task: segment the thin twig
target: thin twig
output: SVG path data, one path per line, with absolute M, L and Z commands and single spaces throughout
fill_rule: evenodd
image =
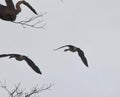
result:
M 9 96 L 10 97 L 34 97 L 32 96 L 36 97 L 36 94 L 38 94 L 43 91 L 47 90 L 51 90 L 49 89 L 55 84 L 50 84 L 46 85 L 44 84 L 39 88 L 37 84 L 36 86 L 32 88 L 30 92 L 25 92 L 25 88 L 24 90 L 20 88 L 21 83 L 17 84 L 19 85 L 13 85 L 16 87 L 12 90 L 9 90 L 6 85 L 6 82 L 4 82 L 4 85 L 0 80 L 0 87 L 4 89 L 8 92 Z
M 39 20 L 33 24 L 30 23 L 32 22 L 46 14 L 48 12 L 43 12 L 45 13 L 41 13 L 38 15 L 30 18 L 30 19 L 22 21 L 13 21 L 13 23 L 19 24 L 23 26 L 25 28 L 27 26 L 34 28 L 44 28 L 44 27 L 46 24 L 45 23 L 40 26 L 36 26 L 39 24 L 43 22 L 43 20 Z

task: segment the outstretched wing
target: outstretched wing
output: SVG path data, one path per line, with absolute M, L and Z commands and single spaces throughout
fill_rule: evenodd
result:
M 31 68 L 36 72 L 40 74 L 42 74 L 40 70 L 35 64 L 32 60 L 25 56 L 24 57 L 25 60 Z
M 60 47 L 56 49 L 53 50 L 56 51 L 57 50 L 65 47 L 74 48 L 74 46 L 70 45 L 65 45 Z
M 7 5 L 7 7 L 14 9 L 15 9 L 14 4 L 12 0 L 5 0 L 5 1 Z
M 23 1 L 20 2 L 22 3 L 32 10 L 37 16 L 37 12 L 36 12 L 34 8 L 33 10 L 33 7 L 27 2 L 23 0 Z
M 88 63 L 83 51 L 82 50 L 78 48 L 78 54 L 85 65 L 88 67 Z

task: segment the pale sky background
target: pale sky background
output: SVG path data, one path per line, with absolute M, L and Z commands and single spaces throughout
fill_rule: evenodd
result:
M 35 8 L 38 13 L 46 11 L 48 13 L 41 18 L 47 24 L 45 29 L 36 29 L 28 27 L 24 28 L 20 25 L 15 24 L 13 23 L 0 20 L 0 29 L 1 27 L 0 36 L 0 54 L 9 53 L 17 53 L 25 55 L 32 59 L 44 74 L 40 75 L 36 73 L 28 66 L 25 61 L 19 62 L 14 59 L 9 60 L 7 57 L 0 59 L 0 81 L 6 81 L 8 88 L 13 89 L 15 84 L 21 83 L 21 88 L 26 88 L 27 91 L 31 90 L 33 86 L 39 85 L 40 88 L 43 83 L 47 85 L 53 83 L 54 85 L 51 90 L 45 91 L 39 94 L 40 97 L 120 97 L 120 75 L 119 77 L 120 71 L 120 55 L 119 53 L 120 47 L 119 43 L 120 39 L 120 5 L 119 7 L 120 1 L 118 0 L 64 0 L 63 4 L 60 0 L 25 0 L 28 2 Z M 69 52 L 63 53 L 64 48 L 57 51 L 52 50 L 56 48 L 67 44 L 70 44 L 81 48 L 84 52 L 88 60 L 89 68 L 84 65 L 79 57 L 76 53 Z M 16 21 L 22 20 L 28 17 L 35 16 L 28 8 L 22 5 L 22 12 L 18 15 L 18 19 Z M 8 97 L 6 91 L 0 88 L 0 96 Z M 4 0 L 1 0 L 0 3 L 5 4 Z M 18 0 L 14 0 L 15 4 Z

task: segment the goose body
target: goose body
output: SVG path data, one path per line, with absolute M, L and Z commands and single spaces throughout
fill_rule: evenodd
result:
M 69 48 L 67 49 L 65 49 L 64 52 L 69 51 L 74 52 L 78 52 L 78 54 L 82 61 L 85 65 L 86 66 L 88 67 L 88 63 L 83 51 L 79 48 L 72 45 L 65 45 L 63 46 L 62 46 L 56 49 L 54 49 L 55 51 L 62 48 L 67 47 Z
M 25 60 L 30 67 L 37 73 L 42 74 L 40 70 L 31 59 L 26 56 L 18 54 L 2 54 L 1 56 L 0 54 L 0 58 L 4 57 L 8 57 L 9 55 L 9 58 L 14 58 L 19 61 L 21 61 Z
M 23 0 L 18 1 L 16 4 L 16 9 L 15 7 L 12 0 L 5 0 L 6 4 L 6 6 L 1 4 L 0 5 L 0 18 L 7 21 L 15 21 L 16 17 L 21 11 L 20 5 L 23 4 L 27 6 L 31 11 L 34 11 L 32 12 L 36 14 L 38 13 L 34 10 L 36 9 L 32 9 L 34 8 L 27 2 Z

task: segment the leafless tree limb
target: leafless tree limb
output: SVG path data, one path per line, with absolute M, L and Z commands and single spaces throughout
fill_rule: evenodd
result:
M 33 28 L 44 28 L 45 25 L 47 24 L 43 23 L 43 20 L 37 20 L 39 18 L 43 17 L 43 15 L 45 15 L 48 12 L 41 13 L 36 16 L 32 17 L 29 19 L 28 20 L 23 20 L 23 21 L 13 21 L 13 23 L 19 24 L 22 25 L 25 28 L 26 26 L 28 26 Z M 42 24 L 39 27 L 38 24 Z M 37 21 L 36 20 L 37 20 Z M 33 22 L 34 22 L 34 23 Z
M 50 84 L 45 86 L 45 84 L 42 84 L 44 85 L 40 88 L 39 89 L 37 84 L 37 86 L 32 88 L 32 90 L 28 93 L 26 93 L 25 97 L 30 97 L 34 94 L 39 93 L 45 90 L 50 90 L 50 88 L 55 84 Z
M 8 93 L 10 96 L 11 92 L 7 89 L 6 85 L 6 81 L 4 81 L 4 84 L 0 81 L 1 86 L 0 87 L 5 89 Z
M 8 92 L 9 97 L 36 97 L 36 94 L 38 94 L 43 91 L 47 90 L 51 90 L 49 89 L 55 84 L 50 84 L 46 85 L 44 84 L 39 88 L 37 84 L 34 88 L 33 86 L 32 89 L 28 92 L 25 91 L 25 88 L 24 90 L 21 88 L 20 87 L 21 83 L 17 84 L 19 85 L 14 85 L 14 89 L 11 90 L 7 88 L 9 87 L 6 86 L 6 82 L 2 83 L 0 80 L 0 88 L 2 88 Z

